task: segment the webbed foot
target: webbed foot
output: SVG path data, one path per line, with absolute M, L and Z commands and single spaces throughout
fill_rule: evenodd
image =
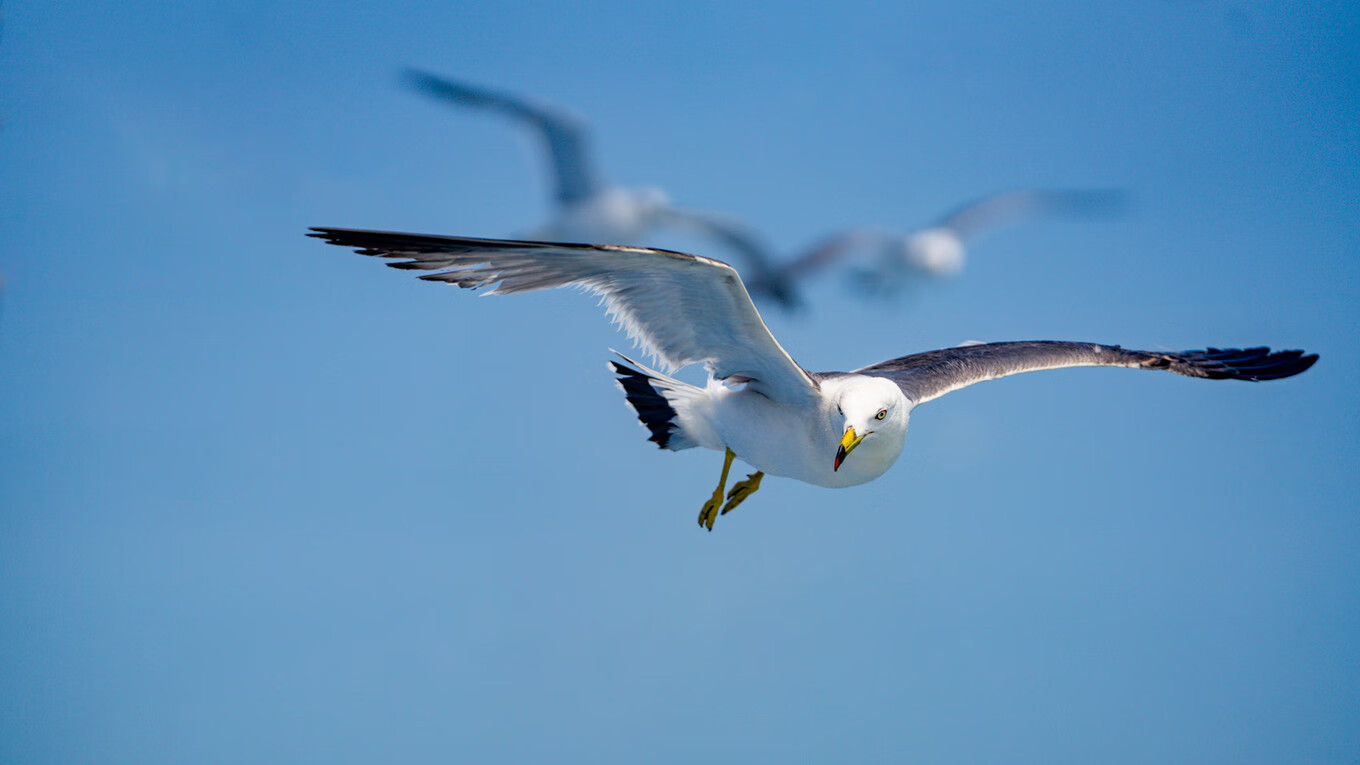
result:
M 698 517 L 698 524 L 706 528 L 711 531 L 718 515 L 720 514 L 719 510 L 723 505 L 723 498 L 722 487 L 719 487 L 708 501 L 704 505 Z
M 764 475 L 760 470 L 749 475 L 748 478 L 735 484 L 727 495 L 728 503 L 721 509 L 721 514 L 725 514 L 733 510 L 760 487 L 761 481 Z
M 711 532 L 717 517 L 720 513 L 719 508 L 723 507 L 724 491 L 729 471 L 736 454 L 727 448 L 719 483 L 712 496 L 702 508 L 697 521 L 701 527 L 705 527 Z

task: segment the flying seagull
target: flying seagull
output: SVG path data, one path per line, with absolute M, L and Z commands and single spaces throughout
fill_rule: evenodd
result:
M 493 287 L 488 294 L 507 294 L 570 286 L 600 295 L 608 313 L 640 347 L 669 369 L 704 362 L 710 375 L 706 387 L 695 387 L 622 356 L 610 365 L 626 398 L 658 447 L 676 451 L 700 446 L 725 453 L 720 482 L 699 513 L 698 522 L 711 531 L 717 516 L 731 511 L 758 489 L 766 473 L 833 488 L 854 486 L 877 478 L 894 463 L 902 451 L 910 414 L 914 407 L 974 383 L 1023 372 L 1078 366 L 1109 366 L 1158 370 L 1207 379 L 1272 380 L 1300 374 L 1319 357 L 1296 350 L 1273 352 L 1265 348 L 1168 352 L 1140 351 L 1093 343 L 1040 341 L 975 344 L 909 355 L 847 372 L 811 373 L 796 363 L 766 328 L 735 269 L 718 260 L 666 250 L 610 245 L 559 244 L 314 227 L 308 235 L 373 256 L 396 259 L 392 268 L 435 272 L 419 278 L 466 288 Z M 757 470 L 724 493 L 731 464 L 738 456 Z
M 750 290 L 758 296 L 772 289 L 789 296 L 786 301 L 796 300 L 795 282 L 842 261 L 862 261 L 854 272 L 856 285 L 865 293 L 887 298 L 900 292 L 916 277 L 953 278 L 964 268 L 967 245 L 990 231 L 1027 220 L 1045 217 L 1083 218 L 1111 214 L 1124 206 L 1124 194 L 1114 190 L 1012 190 L 972 201 L 946 214 L 928 226 L 905 233 L 874 227 L 853 228 L 831 235 L 783 267 L 754 271 Z
M 463 106 L 499 112 L 532 128 L 542 139 L 553 174 L 555 217 L 527 234 L 532 239 L 558 242 L 601 242 L 640 243 L 650 232 L 668 228 L 712 239 L 741 258 L 743 263 L 754 271 L 769 274 L 763 294 L 786 308 L 794 307 L 791 290 L 774 267 L 768 249 L 748 226 L 725 214 L 675 206 L 664 191 L 656 187 L 626 188 L 605 184 L 592 156 L 585 121 L 570 111 L 534 101 L 528 98 L 494 91 L 410 68 L 405 75 L 410 86 L 433 98 Z

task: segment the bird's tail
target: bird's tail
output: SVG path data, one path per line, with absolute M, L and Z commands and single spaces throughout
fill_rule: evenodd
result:
M 628 403 L 636 413 L 639 420 L 651 433 L 649 440 L 658 444 L 660 448 L 677 451 L 698 446 L 698 441 L 685 429 L 683 413 L 687 411 L 705 395 L 704 390 L 646 367 L 618 353 L 624 363 L 610 361 L 610 369 L 618 376 L 617 383 L 624 392 Z

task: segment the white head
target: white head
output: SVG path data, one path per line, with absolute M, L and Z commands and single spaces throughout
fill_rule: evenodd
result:
M 965 249 L 962 241 L 954 230 L 948 228 L 940 227 L 918 231 L 903 239 L 902 259 L 911 266 L 939 277 L 949 277 L 957 275 L 963 268 L 965 260 Z
M 896 384 L 884 378 L 854 375 L 841 379 L 839 389 L 834 392 L 842 435 L 841 441 L 834 453 L 833 472 L 849 471 L 868 480 L 881 474 L 896 461 L 901 452 L 906 435 L 911 404 Z
M 656 187 L 642 187 L 633 190 L 634 203 L 642 210 L 651 213 L 670 207 L 672 203 L 669 196 L 663 189 Z
M 662 189 L 651 187 L 634 188 L 612 187 L 591 198 L 578 215 L 586 224 L 598 229 L 597 239 L 603 234 L 611 243 L 624 244 L 644 235 L 655 222 L 657 215 L 671 205 L 669 199 Z

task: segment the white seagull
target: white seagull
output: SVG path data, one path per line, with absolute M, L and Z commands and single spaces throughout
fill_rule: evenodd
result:
M 956 276 L 964 268 L 968 243 L 998 228 L 1041 217 L 1084 218 L 1113 213 L 1123 207 L 1123 193 L 1112 190 L 1012 190 L 973 201 L 946 214 L 929 226 L 905 233 L 874 227 L 854 228 L 831 235 L 791 262 L 772 271 L 755 270 L 750 287 L 758 297 L 771 290 L 786 296 L 780 301 L 792 304 L 796 297 L 794 283 L 841 261 L 866 261 L 854 273 L 856 285 L 864 292 L 881 297 L 895 296 L 916 278 L 944 278 Z
M 650 248 L 497 240 L 315 227 L 309 235 L 369 255 L 398 259 L 389 267 L 434 272 L 419 278 L 471 289 L 495 285 L 487 294 L 506 294 L 570 286 L 600 295 L 609 314 L 638 345 L 670 369 L 703 361 L 710 375 L 706 387 L 695 387 L 625 358 L 610 363 L 628 402 L 659 447 L 676 451 L 700 446 L 726 453 L 719 484 L 699 514 L 699 524 L 711 530 L 717 516 L 733 509 L 758 488 L 766 472 L 830 488 L 855 486 L 879 477 L 896 461 L 903 448 L 910 413 L 917 406 L 974 383 L 1023 372 L 1077 366 L 1108 366 L 1159 370 L 1208 379 L 1270 380 L 1300 374 L 1318 359 L 1297 350 L 1273 352 L 1266 348 L 1172 352 L 1139 351 L 1092 343 L 1042 341 L 975 344 L 905 356 L 847 372 L 811 373 L 795 362 L 765 326 L 736 271 L 725 263 L 704 257 Z M 757 469 L 724 494 L 729 470 L 737 456 Z
M 554 177 L 555 217 L 527 233 L 529 239 L 558 242 L 610 242 L 640 244 L 646 236 L 659 229 L 682 231 L 717 241 L 755 271 L 771 273 L 763 294 L 787 308 L 792 307 L 791 294 L 773 266 L 768 249 L 750 228 L 728 215 L 675 206 L 663 190 L 655 187 L 627 188 L 605 184 L 591 155 L 585 120 L 568 110 L 536 102 L 528 98 L 494 91 L 411 69 L 406 74 L 408 82 L 419 91 L 434 98 L 464 106 L 500 112 L 529 126 L 541 136 Z

